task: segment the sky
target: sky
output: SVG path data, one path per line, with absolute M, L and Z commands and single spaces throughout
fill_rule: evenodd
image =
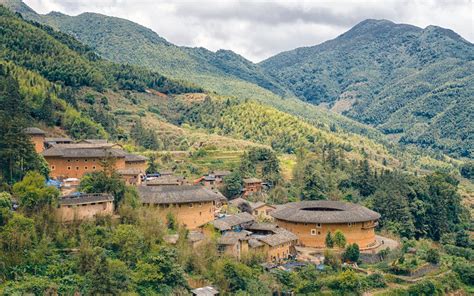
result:
M 290 50 L 298 47 L 315 45 L 338 36 L 365 19 L 387 19 L 395 22 L 412 24 L 423 28 L 431 24 L 452 29 L 470 42 L 474 42 L 474 0 L 371 0 L 357 1 L 359 0 L 267 1 L 218 0 L 188 1 L 138 0 L 23 0 L 34 10 L 42 14 L 57 10 L 72 16 L 85 12 L 94 12 L 124 18 L 148 27 L 172 43 L 183 46 L 204 47 L 210 50 L 229 49 L 255 62 L 260 61 L 280 52 Z

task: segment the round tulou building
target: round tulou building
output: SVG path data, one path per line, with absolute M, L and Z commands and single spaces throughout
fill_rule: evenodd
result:
M 337 201 L 319 200 L 321 201 L 306 201 L 290 203 L 280 206 L 269 214 L 274 217 L 277 225 L 290 231 L 297 235 L 299 240 L 299 245 L 309 247 L 324 248 L 327 233 L 331 232 L 334 236 L 335 230 L 339 230 L 345 235 L 348 244 L 357 243 L 361 249 L 368 249 L 376 246 L 376 240 L 374 228 L 377 226 L 377 221 L 380 217 L 380 214 L 360 205 Z

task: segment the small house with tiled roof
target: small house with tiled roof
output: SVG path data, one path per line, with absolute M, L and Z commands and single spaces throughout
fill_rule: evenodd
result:
M 56 210 L 56 216 L 59 222 L 65 222 L 80 221 L 92 219 L 98 216 L 113 215 L 114 209 L 114 203 L 113 205 L 114 198 L 111 194 L 107 194 L 75 194 L 61 197 L 58 203 L 58 207 Z
M 46 132 L 38 128 L 34 127 L 29 127 L 24 130 L 24 131 L 26 135 L 30 138 L 30 140 L 34 146 L 35 150 L 37 153 L 41 153 L 44 149 L 44 144 L 46 133 Z
M 243 179 L 244 188 L 243 189 L 243 196 L 245 197 L 253 194 L 258 193 L 262 191 L 262 182 L 264 182 L 260 179 L 256 178 L 251 177 L 253 178 L 247 178 Z

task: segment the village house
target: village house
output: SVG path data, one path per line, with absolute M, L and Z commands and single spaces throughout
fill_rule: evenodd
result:
M 244 197 L 248 196 L 252 194 L 258 193 L 262 191 L 262 180 L 257 178 L 245 178 L 247 179 L 243 179 L 244 186 L 243 191 L 243 195 Z
M 55 214 L 58 221 L 63 222 L 81 221 L 84 220 L 92 219 L 98 216 L 113 215 L 114 209 L 114 197 L 109 194 L 81 194 L 75 195 L 63 196 L 58 202 L 58 207 Z
M 147 158 L 143 156 L 134 154 L 125 154 L 125 168 L 116 171 L 120 174 L 127 185 L 140 185 L 144 176 L 145 176 L 147 167 Z
M 138 190 L 141 201 L 144 206 L 157 209 L 160 214 L 161 222 L 166 222 L 168 214 L 172 214 L 180 224 L 184 226 L 188 229 L 196 229 L 214 220 L 216 213 L 216 203 L 225 198 L 220 193 L 201 186 L 182 185 L 184 186 L 138 186 Z
M 67 137 L 46 137 L 44 141 L 44 149 L 47 149 L 54 145 L 61 144 L 71 144 L 75 142 L 71 139 Z
M 292 232 L 298 236 L 299 244 L 306 247 L 325 248 L 325 239 L 328 232 L 334 233 L 338 230 L 344 234 L 348 244 L 356 243 L 361 250 L 372 248 L 376 246 L 375 228 L 381 215 L 362 206 L 345 202 L 321 200 L 319 201 L 306 201 L 290 203 L 280 206 L 269 214 L 274 217 L 276 224 L 280 227 Z
M 296 254 L 295 246 L 299 238 L 294 234 L 273 224 L 249 222 L 249 223 L 242 223 L 240 228 L 221 227 L 223 225 L 214 223 L 212 224 L 219 230 L 226 229 L 218 240 L 218 251 L 240 259 L 241 257 L 249 252 L 259 253 L 263 254 L 268 262 L 278 262 L 287 259 Z M 239 220 L 234 218 L 234 220 Z
M 256 220 L 253 216 L 246 212 L 242 212 L 234 215 L 228 215 L 217 219 L 209 223 L 215 228 L 215 229 L 222 233 L 229 231 L 239 231 L 243 229 L 252 224 Z
M 125 169 L 125 157 L 127 153 L 121 149 L 119 145 L 106 143 L 101 144 L 79 143 L 74 144 L 60 144 L 54 145 L 41 153 L 49 165 L 51 171 L 50 176 L 57 179 L 74 178 L 81 178 L 84 174 L 101 170 L 103 166 L 103 161 L 109 160 L 116 170 Z
M 34 146 L 36 153 L 41 153 L 44 149 L 44 145 L 46 133 L 42 130 L 38 128 L 34 127 L 29 127 L 25 129 L 25 133 L 30 139 Z
M 214 171 L 206 175 L 205 175 L 193 181 L 195 185 L 200 184 L 209 188 L 216 188 L 217 186 L 222 184 L 223 182 L 224 177 L 229 175 L 232 172 L 228 171 Z
M 228 202 L 232 205 L 240 209 L 241 210 L 245 208 L 244 204 L 248 204 L 249 210 L 254 217 L 260 220 L 273 220 L 273 218 L 270 214 L 271 211 L 275 210 L 275 206 L 270 205 L 264 202 L 258 201 L 260 202 L 252 202 L 239 197 Z
M 156 177 L 146 181 L 146 186 L 162 187 L 167 186 L 177 186 L 188 185 L 188 183 L 185 177 L 181 176 L 167 175 L 161 175 L 158 177 Z

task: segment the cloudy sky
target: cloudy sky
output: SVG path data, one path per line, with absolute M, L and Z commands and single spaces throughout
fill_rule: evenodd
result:
M 95 12 L 128 19 L 150 28 L 169 41 L 178 45 L 206 47 L 211 50 L 230 49 L 254 61 L 259 61 L 279 52 L 302 46 L 314 45 L 337 36 L 359 22 L 367 18 L 388 19 L 398 23 L 407 23 L 423 27 L 432 24 L 452 29 L 469 41 L 474 42 L 474 0 L 447 0 L 443 1 L 429 0 L 348 0 L 342 1 L 334 0 L 316 1 L 252 1 L 222 0 L 208 1 L 116 0 L 24 0 L 27 4 L 39 13 L 47 13 L 51 11 L 58 11 L 71 15 L 75 15 L 85 12 Z

